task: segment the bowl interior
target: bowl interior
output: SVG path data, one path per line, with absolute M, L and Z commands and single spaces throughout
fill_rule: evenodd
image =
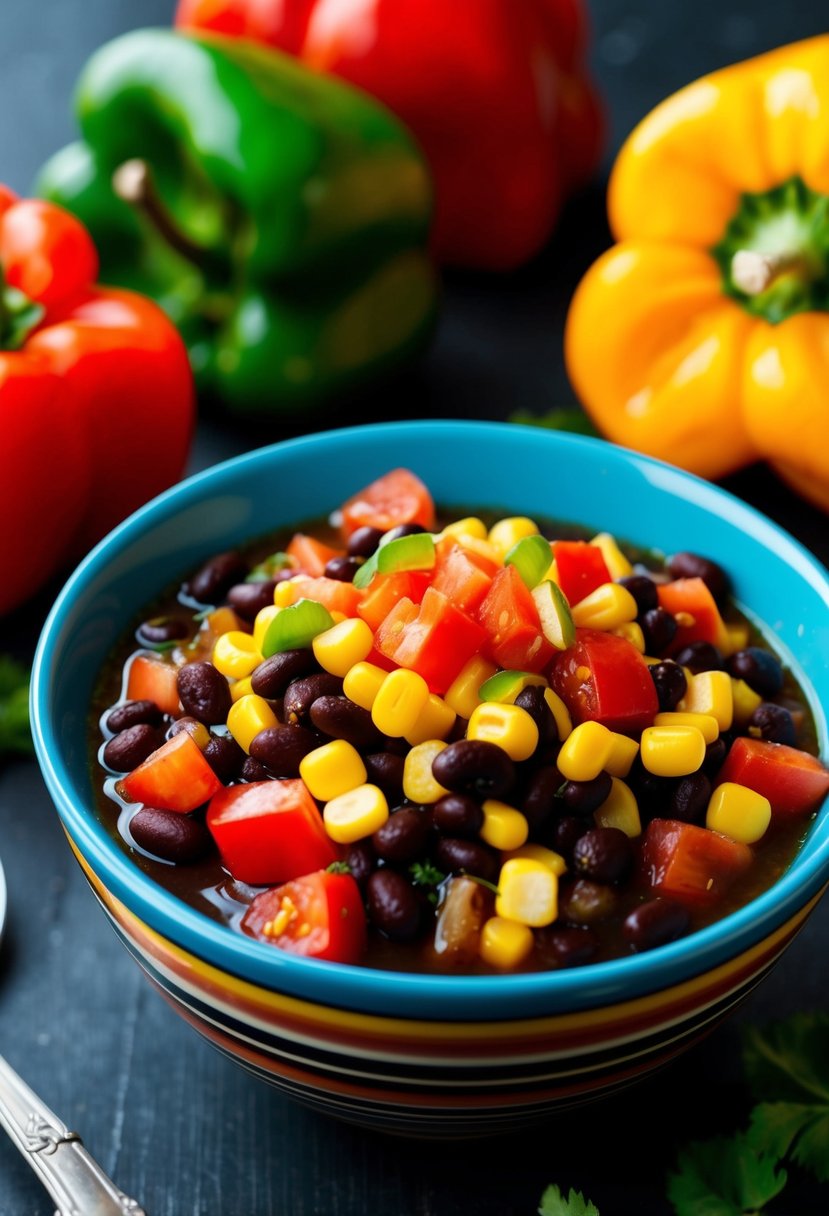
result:
M 269 987 L 343 1006 L 419 1016 L 509 1016 L 519 1009 L 526 1015 L 593 1005 L 654 990 L 715 965 L 760 940 L 795 912 L 829 880 L 829 822 L 825 809 L 811 829 L 807 845 L 774 889 L 714 926 L 653 952 L 572 972 L 492 977 L 416 976 L 329 965 L 296 958 L 240 936 L 183 906 L 132 867 L 91 812 L 92 790 L 87 755 L 87 711 L 95 679 L 104 660 L 140 607 L 211 555 L 275 529 L 302 523 L 331 511 L 358 488 L 394 466 L 406 465 L 423 478 L 439 504 L 451 508 L 488 508 L 573 523 L 669 554 L 679 549 L 695 550 L 721 563 L 731 575 L 736 599 L 773 642 L 804 688 L 814 714 L 822 754 L 826 754 L 829 695 L 829 575 L 819 563 L 776 525 L 723 491 L 671 467 L 600 441 L 500 423 L 418 422 L 343 429 L 260 449 L 197 475 L 153 501 L 106 537 L 73 574 L 55 603 L 39 642 L 32 682 L 33 729 L 39 762 L 66 830 L 108 889 L 152 927 L 219 966 Z

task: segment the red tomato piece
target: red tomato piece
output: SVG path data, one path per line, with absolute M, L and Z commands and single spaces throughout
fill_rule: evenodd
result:
M 130 700 L 152 700 L 163 712 L 177 717 L 181 710 L 177 684 L 178 668 L 162 659 L 148 655 L 138 654 L 133 658 L 129 669 L 125 699 Z
M 436 547 L 436 565 L 431 584 L 449 599 L 456 607 L 473 616 L 480 607 L 491 586 L 497 566 L 469 552 L 461 546 L 450 541 L 440 541 Z
M 255 885 L 270 885 L 280 883 L 328 866 L 339 857 L 337 847 L 327 834 L 317 805 L 301 779 L 256 782 L 223 788 L 212 797 L 207 813 L 207 825 L 215 840 L 225 866 L 236 879 Z
M 787 745 L 753 738 L 738 737 L 733 743 L 717 777 L 717 784 L 732 782 L 745 786 L 766 797 L 771 804 L 773 816 L 781 817 L 805 815 L 815 811 L 829 790 L 829 771 L 821 761 L 809 753 Z
M 322 604 L 331 612 L 340 612 L 349 617 L 356 616 L 364 593 L 351 583 L 323 576 L 307 577 L 297 576 L 298 596 L 310 599 Z
M 582 628 L 576 630 L 576 643 L 557 655 L 550 670 L 550 684 L 565 703 L 576 725 L 589 720 L 597 721 L 614 731 L 634 736 L 651 724 L 659 708 L 655 686 L 644 658 L 628 640 L 606 632 Z
M 457 608 L 442 593 L 429 586 L 419 606 L 407 600 L 400 601 L 375 633 L 375 649 L 399 666 L 415 671 L 423 677 L 434 692 L 445 693 L 467 661 L 480 652 L 486 641 L 486 633 L 482 626 Z
M 419 571 L 399 571 L 389 574 L 376 573 L 357 608 L 357 613 L 375 632 L 400 600 L 405 599 L 415 604 L 420 603 L 430 582 L 431 572 Z
M 553 555 L 556 563 L 557 581 L 569 603 L 574 605 L 602 585 L 612 580 L 602 552 L 597 546 L 584 541 L 558 541 L 553 542 Z
M 435 527 L 435 508 L 430 493 L 422 481 L 408 469 L 398 468 L 384 475 L 347 500 L 342 509 L 342 532 L 346 538 L 359 527 L 370 526 L 384 532 L 400 524 L 417 523 L 431 532 Z
M 252 936 L 293 954 L 344 963 L 357 963 L 366 947 L 366 918 L 359 887 L 351 875 L 318 870 L 258 894 L 253 900 L 241 922 L 242 929 Z
M 753 855 L 748 845 L 731 839 L 707 828 L 680 821 L 655 818 L 649 823 L 641 841 L 641 875 L 645 882 L 658 894 L 673 898 L 685 903 L 700 905 L 714 905 L 737 878 L 752 865 Z
M 554 653 L 554 648 L 543 635 L 537 609 L 531 593 L 522 580 L 515 566 L 509 565 L 500 569 L 492 581 L 490 588 L 481 605 L 478 616 L 488 636 L 488 652 L 498 665 L 508 670 L 520 670 L 537 673 L 547 666 Z
M 155 808 L 182 813 L 188 813 L 203 805 L 221 788 L 221 782 L 190 735 L 183 731 L 168 740 L 130 773 L 117 782 L 118 793 L 131 802 L 139 802 Z
M 335 548 L 312 536 L 302 533 L 295 533 L 285 550 L 288 555 L 294 559 L 298 571 L 314 578 L 323 576 L 328 561 L 337 556 L 341 555 L 343 551 Z
M 727 630 L 714 597 L 705 582 L 699 577 L 679 579 L 656 586 L 660 606 L 678 619 L 678 628 L 670 649 L 674 653 L 694 641 L 706 641 L 722 649 L 728 640 Z

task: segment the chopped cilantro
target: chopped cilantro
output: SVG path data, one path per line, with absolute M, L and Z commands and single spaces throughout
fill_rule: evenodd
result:
M 600 1216 L 597 1208 L 590 1202 L 584 1199 L 581 1193 L 571 1188 L 566 1199 L 558 1186 L 550 1185 L 544 1190 L 538 1210 L 538 1216 Z
M 29 671 L 25 666 L 8 656 L 0 655 L 0 754 L 9 753 L 30 754 L 33 750 L 28 708 L 29 690 Z
M 331 863 L 326 867 L 326 871 L 333 874 L 350 874 L 352 873 L 350 865 L 345 860 L 338 860 Z
M 761 1213 L 767 1203 L 782 1191 L 787 1179 L 786 1171 L 781 1168 L 777 1157 L 760 1151 L 746 1132 L 734 1136 L 692 1143 L 679 1156 L 676 1169 L 668 1178 L 668 1195 L 677 1216 L 745 1216 Z

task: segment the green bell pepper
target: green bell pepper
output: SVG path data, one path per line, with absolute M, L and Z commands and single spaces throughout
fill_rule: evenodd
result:
M 428 169 L 407 131 L 382 105 L 345 83 L 310 71 L 291 58 L 244 41 L 150 29 L 132 32 L 100 47 L 85 67 L 75 96 L 82 139 L 59 152 L 42 169 L 36 191 L 75 212 L 91 230 L 101 257 L 101 280 L 152 295 L 166 310 L 185 338 L 201 395 L 239 413 L 295 417 L 391 369 L 417 352 L 431 333 L 437 298 L 435 274 L 427 249 L 432 200 Z

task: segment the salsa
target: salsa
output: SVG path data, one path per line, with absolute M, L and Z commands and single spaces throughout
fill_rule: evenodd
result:
M 393 969 L 483 973 L 570 967 L 647 950 L 684 936 L 738 908 L 774 883 L 793 858 L 829 787 L 805 697 L 778 657 L 729 600 L 728 572 L 702 555 L 680 551 L 665 558 L 623 545 L 609 531 L 595 536 L 523 516 L 439 518 L 428 489 L 411 471 L 396 468 L 353 496 L 330 521 L 215 556 L 143 613 L 100 677 L 89 727 L 100 813 L 137 865 L 194 907 L 273 947 L 314 958 Z

